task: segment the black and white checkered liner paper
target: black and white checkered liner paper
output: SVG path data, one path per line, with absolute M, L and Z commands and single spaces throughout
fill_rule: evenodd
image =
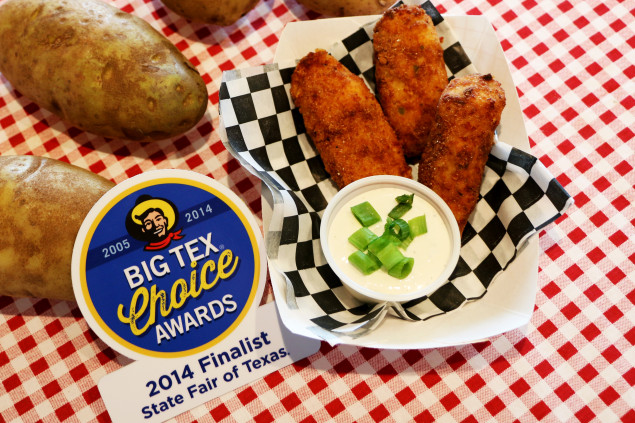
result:
M 320 218 L 329 200 L 337 191 L 312 143 L 306 134 L 302 117 L 290 98 L 290 83 L 295 63 L 266 65 L 261 67 L 224 72 L 220 90 L 221 137 L 227 149 L 248 169 L 265 183 L 272 192 L 273 207 L 270 225 L 266 230 L 267 252 L 270 264 L 286 278 L 287 298 L 275 300 L 286 301 L 289 308 L 301 310 L 312 332 L 334 331 L 359 336 L 375 327 L 389 313 L 405 320 L 420 321 L 457 309 L 467 302 L 481 298 L 494 278 L 510 264 L 532 235 L 559 217 L 572 203 L 572 199 L 557 181 L 535 157 L 501 142 L 497 143 L 490 154 L 481 188 L 481 197 L 463 234 L 460 260 L 448 282 L 431 295 L 402 305 L 390 303 L 372 305 L 359 302 L 349 294 L 326 262 L 321 249 L 319 237 Z M 355 73 L 363 77 L 372 90 L 374 83 L 372 32 L 374 23 L 360 29 L 334 46 L 329 52 Z M 476 72 L 445 21 L 430 2 L 421 5 L 433 19 L 442 42 L 448 78 Z

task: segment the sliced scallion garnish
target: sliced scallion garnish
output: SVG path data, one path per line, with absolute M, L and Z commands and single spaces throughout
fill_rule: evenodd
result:
M 413 240 L 412 234 L 406 238 L 404 240 L 403 239 L 399 245 L 405 251 Z
M 381 264 L 374 260 L 373 258 L 361 251 L 357 250 L 348 257 L 349 262 L 364 274 L 367 275 L 379 269 Z
M 362 226 L 367 227 L 372 225 L 380 221 L 381 217 L 368 201 L 359 204 L 352 207 L 351 208 L 352 213 Z
M 358 250 L 362 251 L 366 250 L 366 249 L 371 242 L 378 237 L 376 234 L 366 227 L 362 227 L 353 233 L 348 239 Z
M 405 257 L 388 270 L 388 274 L 392 276 L 397 278 L 402 279 L 406 277 L 411 273 L 414 263 L 414 259 L 410 257 Z
M 368 201 L 363 202 L 350 208 L 353 214 L 363 227 L 354 232 L 347 240 L 358 249 L 348 257 L 349 262 L 364 274 L 367 275 L 383 267 L 387 270 L 388 274 L 396 278 L 403 279 L 411 273 L 414 263 L 414 258 L 404 256 L 401 250 L 405 251 L 414 238 L 427 232 L 427 225 L 425 215 L 418 216 L 407 221 L 401 218 L 412 208 L 414 194 L 404 194 L 394 198 L 398 203 L 389 213 L 384 226 L 384 233 L 379 237 L 367 227 L 381 221 L 381 217 Z
M 391 269 L 395 265 L 401 261 L 404 257 L 403 255 L 397 246 L 391 243 L 382 249 L 375 254 L 376 256 L 387 269 Z
M 408 223 L 402 219 L 396 218 L 398 219 L 392 219 L 385 225 L 385 229 L 389 234 L 394 236 L 400 241 L 407 239 L 411 232 L 410 228 Z
M 374 254 L 367 250 L 366 255 L 373 260 L 376 264 L 378 268 L 380 268 L 382 267 L 382 263 L 381 262 Z
M 426 216 L 422 215 L 409 220 L 408 224 L 410 228 L 410 236 L 414 238 L 419 235 L 427 233 L 427 229 Z
M 394 219 L 401 218 L 405 213 L 411 209 L 413 204 L 414 194 L 404 194 L 396 197 L 396 201 L 399 203 L 389 212 L 388 216 Z
M 387 234 L 385 234 L 373 240 L 368 246 L 368 251 L 375 255 L 375 256 L 388 245 L 393 243 L 392 238 Z

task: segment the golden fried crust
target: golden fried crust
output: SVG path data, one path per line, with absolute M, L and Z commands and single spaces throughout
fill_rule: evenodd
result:
M 327 171 L 339 188 L 364 177 L 384 174 L 411 177 L 411 170 L 405 160 L 401 146 L 382 112 L 381 107 L 362 79 L 352 73 L 324 50 L 318 50 L 304 57 L 298 64 L 292 76 L 291 95 L 303 118 L 307 132 L 312 139 L 321 157 Z
M 488 75 L 471 75 L 455 79 L 450 82 L 440 98 L 435 121 L 419 165 L 418 178 L 420 182 L 429 187 L 444 199 L 456 217 L 461 233 L 477 203 L 485 165 L 494 142 L 494 132 L 500 121 L 501 114 L 506 102 L 504 92 L 500 84 Z
M 376 85 L 380 102 L 385 114 L 403 146 L 406 156 L 417 161 L 421 153 L 424 140 L 428 135 L 433 122 L 439 98 L 448 81 L 441 44 L 431 19 L 422 8 L 414 6 L 403 6 L 387 11 L 375 26 L 373 43 L 374 47 Z

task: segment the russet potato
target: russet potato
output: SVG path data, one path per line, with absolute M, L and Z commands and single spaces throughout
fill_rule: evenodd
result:
M 193 21 L 201 22 L 223 26 L 231 25 L 253 8 L 261 0 L 231 0 L 221 1 L 199 0 L 161 0 L 169 9 L 182 16 Z
M 115 185 L 111 181 L 78 167 L 54 159 L 32 156 L 0 156 L 0 220 L 3 234 L 0 238 L 0 294 L 18 297 L 38 297 L 68 300 L 74 300 L 71 276 L 72 251 L 77 233 L 86 215 L 101 196 Z
M 88 132 L 106 137 L 148 141 L 173 137 L 190 129 L 201 119 L 207 107 L 207 90 L 204 82 L 195 68 L 171 42 L 145 21 L 100 0 L 8 0 L 0 4 L 0 71 L 16 89 L 41 107 L 56 114 L 69 123 Z
M 338 17 L 351 16 L 378 15 L 382 13 L 397 1 L 395 0 L 299 0 L 297 1 L 312 10 L 325 15 Z

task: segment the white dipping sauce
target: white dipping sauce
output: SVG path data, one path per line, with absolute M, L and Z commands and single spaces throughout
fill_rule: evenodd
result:
M 394 295 L 405 294 L 420 290 L 435 281 L 445 269 L 451 256 L 452 246 L 449 230 L 443 218 L 432 204 L 415 193 L 412 208 L 401 218 L 406 221 L 421 215 L 426 215 L 427 233 L 415 237 L 405 251 L 400 249 L 405 257 L 414 257 L 414 266 L 410 275 L 402 280 L 388 275 L 387 270 L 382 268 L 366 276 L 349 262 L 348 257 L 357 249 L 348 241 L 348 237 L 363 226 L 356 220 L 350 208 L 367 200 L 379 214 L 382 220 L 368 228 L 378 236 L 382 234 L 388 213 L 397 205 L 396 196 L 413 194 L 404 188 L 385 187 L 366 192 L 354 197 L 340 208 L 336 215 L 332 217 L 332 222 L 329 228 L 328 241 L 330 252 L 344 273 L 358 284 L 377 293 Z

